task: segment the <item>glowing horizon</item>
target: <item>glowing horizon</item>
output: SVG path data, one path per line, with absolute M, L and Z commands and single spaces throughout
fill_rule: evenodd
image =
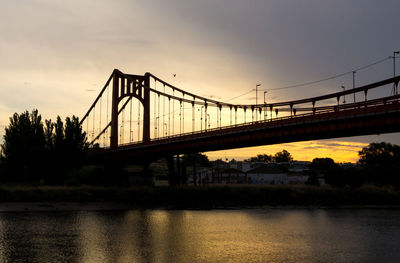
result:
M 359 158 L 357 153 L 364 147 L 368 146 L 368 143 L 345 141 L 334 141 L 312 140 L 314 141 L 309 141 L 289 143 L 245 148 L 208 152 L 203 153 L 208 156 L 210 160 L 215 160 L 220 158 L 224 160 L 226 158 L 229 160 L 234 159 L 240 161 L 256 156 L 258 154 L 265 154 L 272 155 L 285 149 L 293 156 L 294 160 L 301 161 L 311 161 L 315 158 L 331 158 L 338 163 L 357 162 Z

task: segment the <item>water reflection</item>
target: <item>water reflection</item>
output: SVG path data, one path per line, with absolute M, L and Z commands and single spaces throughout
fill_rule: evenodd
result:
M 0 213 L 1 241 L 1 262 L 75 262 L 79 261 L 79 247 L 76 242 L 78 234 L 74 226 L 75 222 L 74 217 L 69 213 Z
M 367 262 L 396 262 L 400 254 L 397 245 L 400 235 L 400 210 L 359 210 L 255 209 L 251 210 L 177 211 L 158 210 L 107 212 L 6 212 L 0 213 L 0 262 L 178 262 Z

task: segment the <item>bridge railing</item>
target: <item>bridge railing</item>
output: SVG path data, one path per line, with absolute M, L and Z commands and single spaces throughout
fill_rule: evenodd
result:
M 226 126 L 218 128 L 214 128 L 201 131 L 189 132 L 179 135 L 173 135 L 155 139 L 147 143 L 129 143 L 119 145 L 123 148 L 127 146 L 142 145 L 156 144 L 169 143 L 177 140 L 182 141 L 195 137 L 202 138 L 209 136 L 213 136 L 217 133 L 222 135 L 223 134 L 242 132 L 249 129 L 253 130 L 258 128 L 263 129 L 268 128 L 279 127 L 290 124 L 286 121 L 290 120 L 292 124 L 299 121 L 297 120 L 303 120 L 307 117 L 309 117 L 307 121 L 312 120 L 316 121 L 323 120 L 330 120 L 326 115 L 329 114 L 335 114 L 329 116 L 332 118 L 349 116 L 347 115 L 360 115 L 374 112 L 374 107 L 382 106 L 400 103 L 400 94 L 388 97 L 377 99 L 361 102 L 330 106 L 316 107 L 316 111 L 306 113 L 280 117 L 272 119 L 256 121 L 252 122 Z M 319 116 L 324 116 L 323 119 Z

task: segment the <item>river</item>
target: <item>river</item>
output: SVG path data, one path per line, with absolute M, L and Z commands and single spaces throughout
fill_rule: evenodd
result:
M 400 262 L 400 210 L 396 209 L 294 209 L 264 208 L 262 209 L 215 210 L 204 211 L 184 210 L 138 210 L 116 211 L 52 211 L 20 212 L 4 211 L 0 213 L 0 262 L 149 262 L 189 262 L 297 262 Z

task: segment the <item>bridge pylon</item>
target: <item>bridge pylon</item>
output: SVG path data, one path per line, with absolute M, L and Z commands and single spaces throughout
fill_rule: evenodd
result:
M 118 69 L 114 69 L 113 73 L 112 92 L 111 124 L 110 148 L 114 149 L 118 148 L 118 118 L 119 108 L 118 110 L 119 103 L 123 98 L 130 97 L 134 97 L 142 104 L 143 108 L 143 142 L 147 142 L 150 141 L 150 75 L 151 74 L 147 73 L 143 76 L 137 75 L 130 75 L 124 74 L 120 71 Z

